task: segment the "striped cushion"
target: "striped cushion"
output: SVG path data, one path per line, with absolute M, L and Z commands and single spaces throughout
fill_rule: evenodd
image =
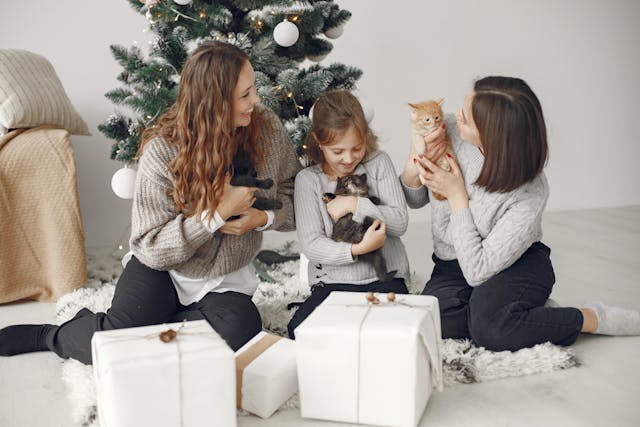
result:
M 51 63 L 45 57 L 23 50 L 0 49 L 0 135 L 3 129 L 26 128 L 47 125 L 66 129 L 70 134 L 89 135 L 88 128 L 84 121 L 73 107 Z

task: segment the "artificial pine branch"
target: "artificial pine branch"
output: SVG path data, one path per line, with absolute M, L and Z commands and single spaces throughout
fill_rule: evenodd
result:
M 147 6 L 138 0 L 127 0 L 135 12 L 148 16 L 150 28 L 156 36 L 146 57 L 138 47 L 110 46 L 113 56 L 123 69 L 117 77 L 122 86 L 108 92 L 105 96 L 118 106 L 126 107 L 137 115 L 133 119 L 122 113 L 112 115 L 99 129 L 107 138 L 114 140 L 111 158 L 128 163 L 135 162 L 135 156 L 143 128 L 152 125 L 160 114 L 174 102 L 178 89 L 179 73 L 190 52 L 202 41 L 216 39 L 233 43 L 247 52 L 256 72 L 256 85 L 263 104 L 273 109 L 283 121 L 297 152 L 304 158 L 304 143 L 311 125 L 308 115 L 312 104 L 323 91 L 334 89 L 353 89 L 362 72 L 357 68 L 340 64 L 302 66 L 305 59 L 323 57 L 331 52 L 333 44 L 324 37 L 323 32 L 344 25 L 351 16 L 350 12 L 340 8 L 333 0 L 194 0 L 188 5 L 179 5 L 172 0 L 159 0 L 154 5 Z M 285 19 L 291 21 L 299 28 L 299 38 L 294 45 L 286 48 L 278 45 L 273 38 L 273 29 Z

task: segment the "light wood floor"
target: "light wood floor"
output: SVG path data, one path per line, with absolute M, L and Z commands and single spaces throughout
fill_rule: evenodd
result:
M 428 405 L 420 426 L 640 426 L 640 337 L 581 336 L 572 349 L 582 362 L 582 366 L 564 371 L 479 384 L 454 386 L 434 395 Z M 597 300 L 640 310 L 640 206 L 548 213 L 544 217 L 545 243 L 551 247 L 557 282 L 551 297 L 563 305 L 578 305 L 583 302 Z M 51 353 L 37 353 L 9 358 L 0 358 L 0 427 L 71 427 L 72 423 L 65 387 L 60 378 L 60 360 Z M 412 223 L 404 239 L 409 253 L 412 267 L 420 277 L 426 277 L 431 269 L 431 241 L 428 223 Z M 10 324 L 52 322 L 54 318 L 54 304 L 30 303 L 0 305 L 0 328 Z M 342 424 L 301 419 L 297 410 L 279 412 L 267 420 L 249 416 L 238 417 L 238 426 L 337 426 Z M 271 235 L 272 241 L 291 237 Z

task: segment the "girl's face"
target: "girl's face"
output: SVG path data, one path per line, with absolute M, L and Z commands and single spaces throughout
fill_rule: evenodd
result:
M 471 110 L 474 93 L 472 91 L 465 99 L 462 109 L 456 113 L 457 126 L 461 137 L 466 141 L 477 147 L 482 148 L 482 141 L 481 143 L 479 132 L 474 121 Z
M 255 83 L 255 73 L 250 63 L 247 60 L 241 69 L 233 95 L 233 121 L 235 127 L 244 127 L 249 125 L 251 121 L 251 115 L 255 106 L 259 104 L 260 100 L 257 94 Z
M 359 137 L 354 127 L 350 126 L 345 132 L 335 138 L 335 141 L 331 144 L 320 145 L 320 149 L 323 153 L 324 159 L 323 169 L 326 174 L 334 178 L 353 174 L 356 168 L 366 155 L 366 148 L 365 144 Z

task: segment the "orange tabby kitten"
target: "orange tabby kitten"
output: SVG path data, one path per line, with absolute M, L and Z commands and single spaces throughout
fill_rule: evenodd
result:
M 441 108 L 444 99 L 441 98 L 437 100 L 433 100 L 417 103 L 408 103 L 411 108 L 411 120 L 412 128 L 415 134 L 420 136 L 420 138 L 414 138 L 414 145 L 418 154 L 425 154 L 426 148 L 423 138 L 431 133 L 441 126 L 444 119 L 444 115 Z M 455 155 L 451 143 L 447 135 L 445 135 L 445 142 L 447 145 L 447 150 L 439 159 L 431 160 L 444 170 L 448 171 L 451 169 L 446 157 L 447 152 L 455 159 Z M 441 201 L 446 199 L 446 197 L 438 193 L 433 192 L 433 195 L 436 199 Z

